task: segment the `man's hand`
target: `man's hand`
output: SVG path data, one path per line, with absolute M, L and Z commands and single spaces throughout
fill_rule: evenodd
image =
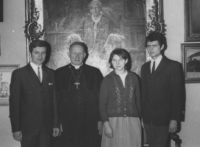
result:
M 101 121 L 98 121 L 98 128 L 97 128 L 99 132 L 99 135 L 102 135 L 103 130 L 103 126 Z
M 53 137 L 57 137 L 60 133 L 60 129 L 58 128 L 53 128 Z
M 109 122 L 107 120 L 104 124 L 105 127 L 104 132 L 105 130 L 105 134 L 108 138 L 112 138 L 113 136 L 113 131 L 111 127 Z
M 171 133 L 175 133 L 177 130 L 177 121 L 175 120 L 171 120 L 169 126 L 169 132 Z
M 19 141 L 21 142 L 22 138 L 22 132 L 20 131 L 16 132 L 13 132 L 13 136 L 14 140 Z
M 59 136 L 61 136 L 63 131 L 63 127 L 61 123 L 60 125 L 60 129 Z

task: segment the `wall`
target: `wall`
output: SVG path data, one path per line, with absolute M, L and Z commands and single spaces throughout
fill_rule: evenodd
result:
M 184 41 L 184 0 L 163 0 L 164 2 L 164 18 L 167 25 L 166 28 L 167 29 L 166 34 L 168 42 L 168 48 L 166 51 L 166 55 L 170 58 L 178 61 L 181 62 L 181 51 L 180 44 L 185 42 Z M 200 143 L 200 114 L 200 89 L 200 84 L 186 84 L 186 111 L 185 122 L 182 123 L 182 129 L 180 133 L 179 133 L 181 140 L 182 138 L 182 143 L 181 147 L 199 147 Z
M 18 1 L 8 0 L 4 0 L 4 22 L 0 22 L 1 48 L 0 64 L 20 64 L 20 66 L 26 65 L 26 45 L 25 38 L 23 32 L 25 9 L 23 0 Z M 184 0 L 164 0 L 164 15 L 165 21 L 167 25 L 166 27 L 167 31 L 166 34 L 168 41 L 168 48 L 166 52 L 166 56 L 177 61 L 181 62 L 181 53 L 180 44 L 184 42 Z M 199 147 L 200 141 L 200 114 L 200 97 L 199 99 L 200 91 L 200 84 L 186 84 L 186 93 L 187 98 L 186 103 L 186 115 L 185 122 L 182 123 L 182 130 L 179 134 L 183 142 L 181 147 Z M 0 147 L 18 147 L 21 145 L 12 139 L 12 137 L 8 115 L 8 106 L 0 106 Z
M 0 61 L 0 65 L 3 64 L 18 64 L 23 67 L 26 63 L 26 42 L 23 31 L 24 31 L 23 25 L 24 27 L 25 23 L 25 0 L 5 0 L 3 1 L 4 17 L 3 22 L 0 22 L 0 46 L 1 50 Z M 12 139 L 12 135 L 11 131 L 9 118 L 8 115 L 9 111 L 8 110 L 8 106 L 0 106 L 0 146 L 3 147 L 20 147 L 20 143 Z

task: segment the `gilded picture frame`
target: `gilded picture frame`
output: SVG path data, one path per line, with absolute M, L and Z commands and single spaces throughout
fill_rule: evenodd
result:
M 113 70 L 109 68 L 108 59 L 111 52 L 114 48 L 125 48 L 130 53 L 132 61 L 132 68 L 130 70 L 140 75 L 140 70 L 143 63 L 147 61 L 147 55 L 144 42 L 145 42 L 145 38 L 150 32 L 155 31 L 165 33 L 165 28 L 163 14 L 163 0 L 118 0 L 114 1 L 110 0 L 98 0 L 102 5 L 101 13 L 105 15 L 108 19 L 104 19 L 102 25 L 97 26 L 97 29 L 100 35 L 96 34 L 95 40 L 89 32 L 96 30 L 93 28 L 89 28 L 90 25 L 89 20 L 84 22 L 90 12 L 89 7 L 91 0 L 87 0 L 83 1 L 79 0 L 57 0 L 56 2 L 52 0 L 26 0 L 26 20 L 25 33 L 28 40 L 28 45 L 32 40 L 39 39 L 48 41 L 52 47 L 52 52 L 50 60 L 47 64 L 48 68 L 56 69 L 69 63 L 70 61 L 67 55 L 69 46 L 74 41 L 82 41 L 86 43 L 88 47 L 89 53 L 88 59 L 86 60 L 86 64 L 99 68 L 105 77 L 108 73 Z M 29 56 L 27 58 L 29 62 Z

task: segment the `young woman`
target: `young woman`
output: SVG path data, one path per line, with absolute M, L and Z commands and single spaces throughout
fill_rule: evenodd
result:
M 111 66 L 114 70 L 109 74 L 105 77 L 101 85 L 100 94 L 100 103 L 99 101 L 101 118 L 103 122 L 104 131 L 103 131 L 101 147 L 141 147 L 141 128 L 139 116 L 140 116 L 140 88 L 138 78 L 135 74 L 129 71 L 131 66 L 130 62 L 130 56 L 128 52 L 124 49 L 116 48 L 118 49 L 113 50 L 110 56 L 109 62 Z

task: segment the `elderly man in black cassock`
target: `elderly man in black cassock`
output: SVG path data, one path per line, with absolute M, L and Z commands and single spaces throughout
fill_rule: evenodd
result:
M 71 63 L 67 65 L 56 70 L 55 75 L 56 86 L 56 90 L 57 96 L 59 100 L 58 104 L 59 106 L 59 115 L 63 132 L 62 131 L 61 138 L 61 145 L 64 147 L 100 147 L 102 127 L 100 120 L 98 105 L 99 97 L 98 98 L 100 86 L 103 77 L 99 69 L 90 66 L 85 64 L 84 61 L 86 57 L 87 47 L 84 43 L 80 42 L 75 42 L 70 45 L 69 51 L 69 55 Z

